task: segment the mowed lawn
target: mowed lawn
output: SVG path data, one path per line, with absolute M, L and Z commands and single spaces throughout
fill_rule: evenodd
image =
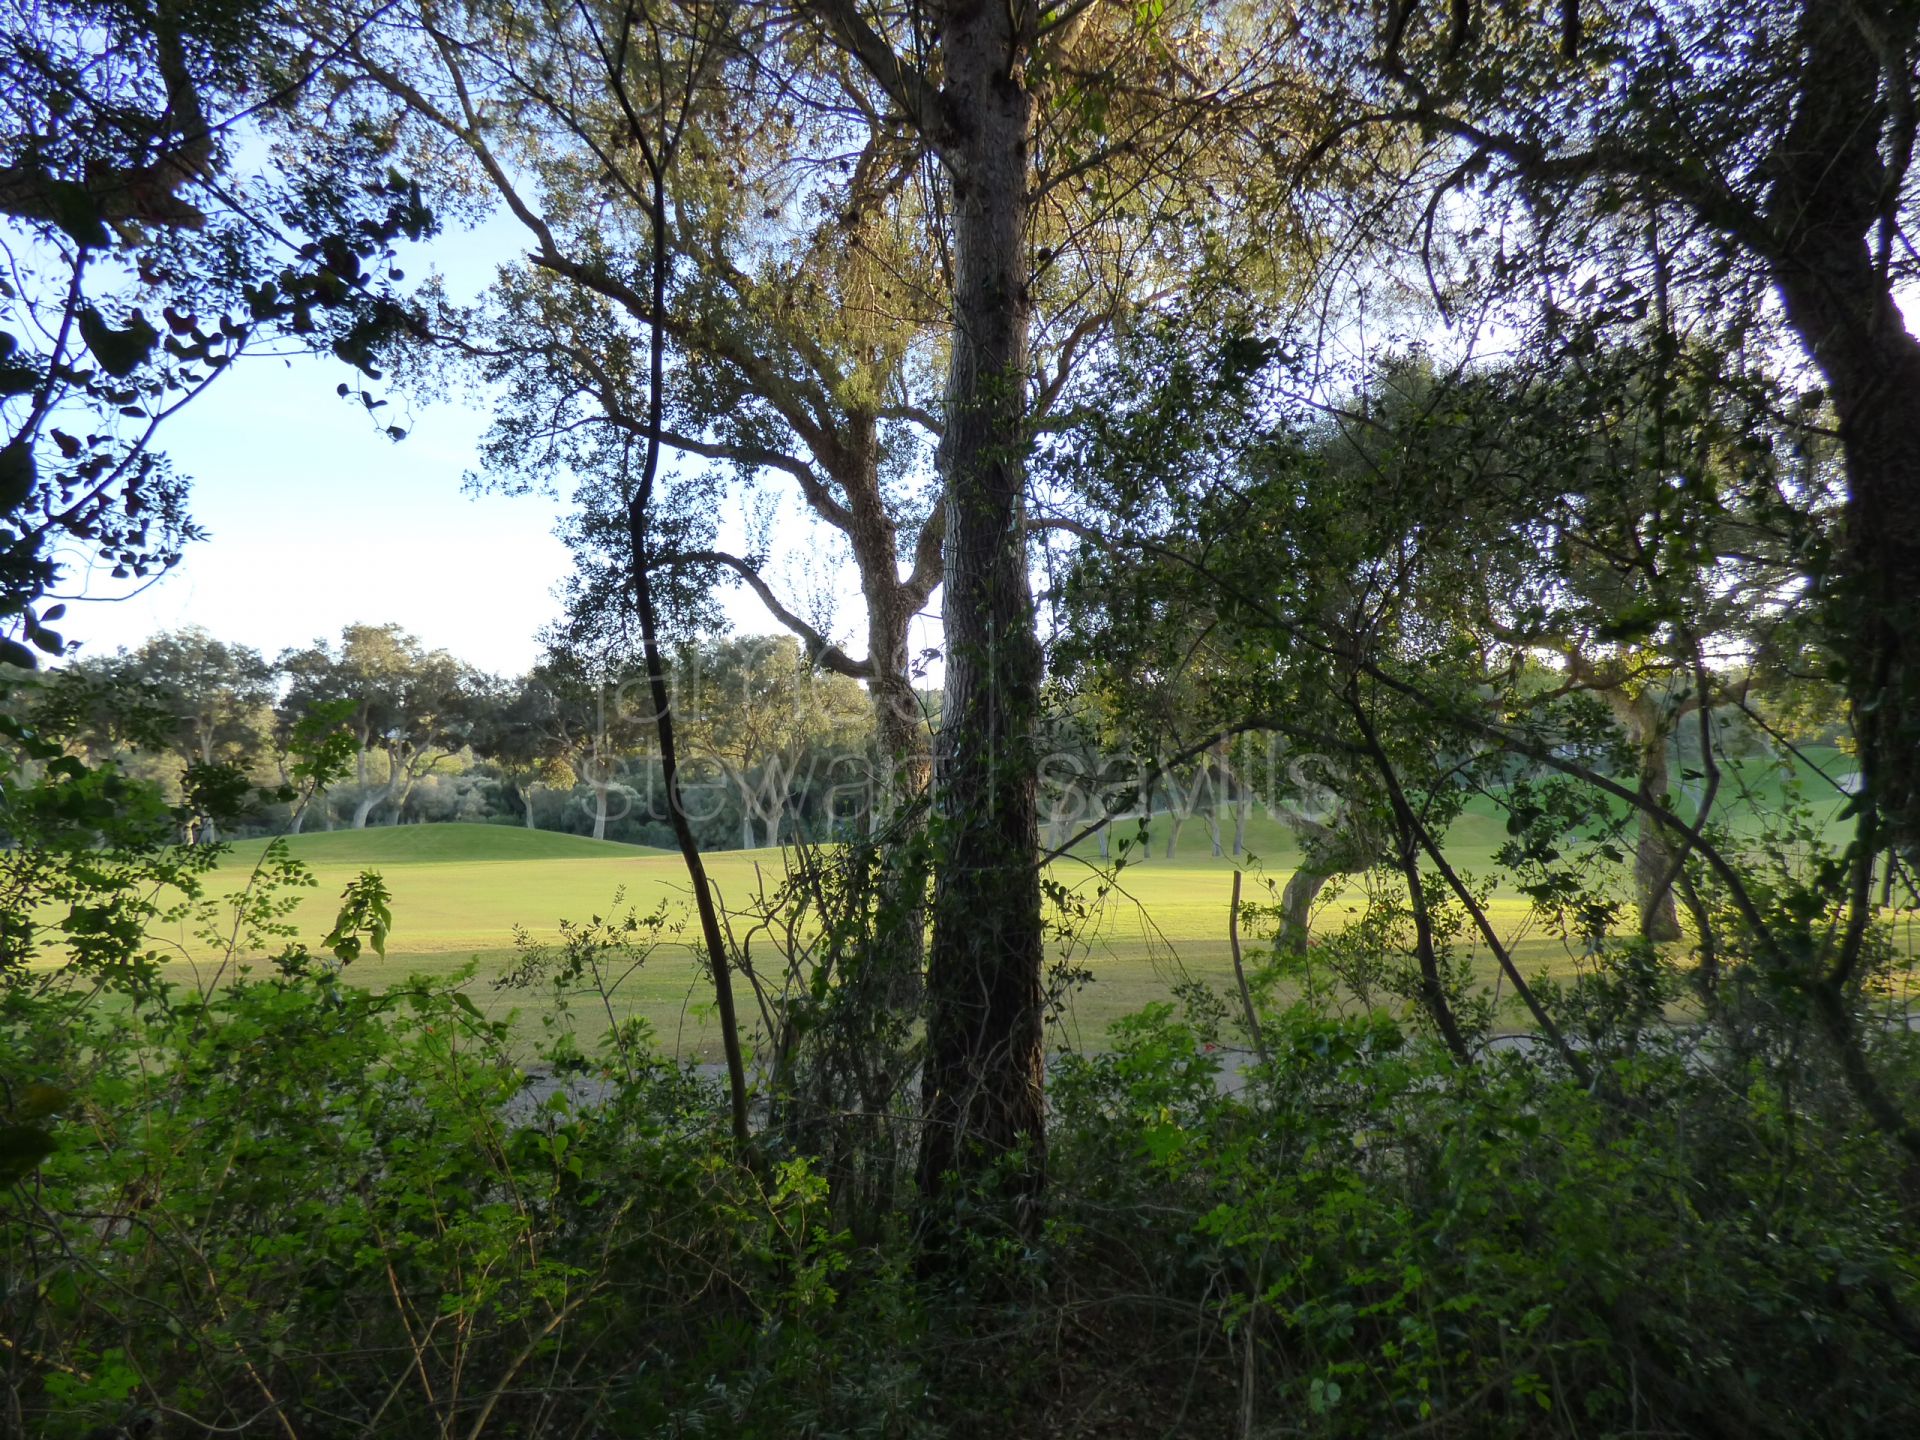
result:
M 415 973 L 443 975 L 478 964 L 468 993 L 483 1010 L 501 1017 L 517 1011 L 515 1029 L 531 1043 L 551 1002 L 545 990 L 500 990 L 491 982 L 513 961 L 516 926 L 540 942 L 556 939 L 561 920 L 582 921 L 629 906 L 644 915 L 662 904 L 686 928 L 624 982 L 614 998 L 615 1014 L 646 1016 L 669 1052 L 706 1058 L 715 1050 L 708 986 L 681 940 L 694 928 L 684 870 L 677 854 L 516 827 L 450 824 L 308 834 L 288 842 L 319 883 L 302 894 L 293 918 L 311 945 L 329 930 L 342 891 L 363 869 L 379 870 L 392 893 L 393 928 L 384 960 L 367 954 L 349 972 L 355 982 L 379 989 Z M 1150 826 L 1151 846 L 1128 845 L 1128 861 L 1113 875 L 1091 843 L 1054 863 L 1050 873 L 1086 907 L 1051 944 L 1053 953 L 1086 968 L 1093 980 L 1075 992 L 1056 1043 L 1097 1049 L 1114 1019 L 1170 994 L 1174 982 L 1191 976 L 1221 987 L 1230 983 L 1229 904 L 1233 870 L 1240 868 L 1246 901 L 1274 904 L 1297 859 L 1288 829 L 1258 810 L 1249 825 L 1247 855 L 1214 857 L 1203 818 L 1185 824 L 1175 859 L 1165 858 L 1165 819 Z M 1532 924 L 1523 898 L 1496 890 L 1489 911 L 1526 973 L 1574 974 L 1577 958 L 1563 942 Z M 712 852 L 705 858 L 727 904 L 737 907 L 759 888 L 777 886 L 785 863 L 781 850 Z M 1468 808 L 1449 834 L 1449 859 L 1464 872 L 1486 873 L 1506 830 L 1493 806 L 1481 800 Z M 207 981 L 217 957 L 179 933 L 175 979 Z M 265 842 L 238 843 L 218 874 L 229 890 L 244 883 Z M 1344 925 L 1360 902 L 1357 887 L 1324 898 L 1315 926 L 1322 931 Z M 605 1026 L 605 1009 L 577 1000 L 573 1016 L 586 1043 Z M 1272 927 L 1256 923 L 1241 937 L 1250 959 L 1256 959 Z M 1493 986 L 1497 970 L 1490 955 L 1479 954 L 1475 966 Z M 742 985 L 741 1004 L 751 1020 L 751 998 Z

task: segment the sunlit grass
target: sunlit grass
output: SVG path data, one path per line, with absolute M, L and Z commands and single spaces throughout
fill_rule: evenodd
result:
M 318 882 L 301 893 L 291 919 L 310 944 L 328 931 L 342 890 L 365 868 L 379 869 L 392 894 L 393 929 L 384 958 L 367 953 L 348 972 L 353 982 L 380 990 L 414 974 L 445 976 L 475 967 L 468 993 L 484 1012 L 500 1018 L 516 1011 L 515 1032 L 530 1043 L 542 1034 L 551 1002 L 545 990 L 501 990 L 492 983 L 513 962 L 516 926 L 538 941 L 558 938 L 560 921 L 611 915 L 619 904 L 645 914 L 660 908 L 684 928 L 623 983 L 613 1002 L 616 1016 L 643 1015 L 672 1053 L 707 1058 L 716 1049 L 709 984 L 685 944 L 692 927 L 686 878 L 678 855 L 501 827 L 448 825 L 302 836 L 289 842 Z M 1189 825 L 1177 859 L 1141 858 L 1133 845 L 1117 871 L 1090 853 L 1056 860 L 1051 872 L 1087 907 L 1053 942 L 1053 951 L 1087 970 L 1092 982 L 1075 990 L 1056 1041 L 1097 1049 L 1113 1020 L 1169 995 L 1176 980 L 1193 977 L 1222 987 L 1230 981 L 1229 904 L 1233 869 L 1243 869 L 1246 901 L 1276 900 L 1295 860 L 1281 827 L 1263 819 L 1251 827 L 1252 855 L 1211 857 L 1204 825 Z M 727 904 L 740 907 L 755 891 L 776 886 L 787 862 L 779 850 L 712 852 L 706 860 Z M 1516 896 L 1496 895 L 1490 908 L 1495 925 L 1512 937 L 1523 968 L 1571 974 L 1574 959 L 1556 940 L 1527 932 L 1527 906 Z M 176 957 L 169 977 L 187 985 L 222 982 L 235 972 L 182 928 L 166 937 Z M 265 842 L 237 844 L 215 877 L 215 890 L 238 888 L 259 857 Z M 607 1013 L 597 1001 L 576 1003 L 570 1020 L 586 1045 L 605 1029 Z M 1473 871 L 1489 862 L 1487 839 L 1470 823 L 1456 850 L 1456 862 Z M 1344 925 L 1360 900 L 1352 887 L 1323 904 L 1316 923 L 1322 929 Z M 1250 959 L 1256 960 L 1267 936 L 1257 924 L 1241 937 Z M 239 963 L 260 967 L 261 956 L 242 956 Z M 750 998 L 742 986 L 741 1002 L 751 1019 Z
M 542 990 L 501 990 L 492 983 L 512 962 L 517 927 L 537 942 L 558 938 L 560 921 L 611 915 L 621 905 L 644 915 L 661 908 L 682 927 L 614 997 L 614 1014 L 644 1016 L 674 1054 L 707 1057 L 716 1049 L 709 985 L 685 942 L 692 929 L 686 876 L 678 854 L 508 826 L 449 824 L 310 834 L 288 841 L 293 853 L 310 867 L 317 885 L 300 892 L 291 920 L 311 945 L 330 929 L 341 892 L 363 869 L 379 870 L 391 892 L 394 923 L 385 958 L 365 954 L 348 972 L 355 983 L 383 989 L 413 974 L 444 976 L 475 967 L 468 993 L 485 1012 L 500 1017 L 518 1010 L 514 1031 L 530 1043 L 542 1033 L 551 998 Z M 1289 829 L 1262 810 L 1247 826 L 1247 854 L 1214 856 L 1203 818 L 1186 823 L 1176 858 L 1165 858 L 1166 820 L 1152 822 L 1143 845 L 1133 824 L 1118 827 L 1109 860 L 1091 840 L 1053 863 L 1050 873 L 1085 911 L 1067 918 L 1051 948 L 1093 977 L 1073 993 L 1056 1042 L 1097 1049 L 1113 1021 L 1169 994 L 1175 982 L 1189 977 L 1223 988 L 1230 982 L 1229 901 L 1234 870 L 1242 870 L 1245 901 L 1274 905 L 1298 858 Z M 1488 903 L 1489 916 L 1525 974 L 1570 978 L 1581 964 L 1576 948 L 1545 930 L 1521 895 L 1496 888 Z M 1481 796 L 1470 803 L 1446 836 L 1450 862 L 1467 875 L 1492 875 L 1496 850 L 1507 839 L 1503 813 Z M 788 860 L 780 850 L 710 852 L 705 859 L 726 905 L 738 909 L 779 883 Z M 1771 766 L 1736 767 L 1724 792 L 1727 817 L 1745 830 L 1756 811 L 1782 804 L 1782 776 Z M 221 983 L 235 972 L 184 926 L 163 937 L 174 956 L 169 977 L 182 984 Z M 1318 934 L 1346 925 L 1363 904 L 1358 882 L 1330 888 L 1314 921 Z M 264 840 L 235 844 L 214 878 L 214 893 L 241 887 L 266 846 Z M 1816 822 L 1838 841 L 1843 796 L 1811 786 Z M 578 1003 L 570 1019 L 588 1045 L 608 1023 L 604 1006 Z M 1240 937 L 1249 961 L 1257 963 L 1273 926 L 1255 923 Z M 1511 997 L 1490 954 L 1474 953 L 1475 974 Z M 262 956 L 237 956 L 238 963 L 259 966 Z M 1821 757 L 1842 770 L 1841 757 Z

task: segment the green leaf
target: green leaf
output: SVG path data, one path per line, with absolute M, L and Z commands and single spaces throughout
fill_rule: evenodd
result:
M 53 222 L 83 248 L 107 248 L 112 242 L 112 236 L 105 223 L 100 208 L 89 191 L 81 184 L 49 178 L 44 184 Z
M 115 330 L 91 307 L 86 307 L 78 316 L 79 329 L 89 349 L 108 373 L 116 378 L 127 378 L 148 358 L 159 338 L 158 332 L 138 310 L 133 311 L 126 329 Z
M 25 364 L 14 358 L 19 347 L 16 337 L 6 332 L 0 332 L 0 397 L 29 393 L 40 383 L 40 373 L 36 366 Z
M 335 925 L 323 942 L 344 965 L 360 957 L 362 937 L 384 959 L 386 939 L 391 930 L 390 893 L 378 872 L 366 871 L 350 883 L 343 894 Z
M 0 1126 L 0 1184 L 10 1184 L 31 1173 L 40 1163 L 57 1149 L 57 1144 L 49 1133 L 35 1126 L 23 1125 Z
M 12 512 L 24 504 L 32 491 L 37 472 L 31 449 L 23 440 L 17 440 L 0 451 L 0 513 Z

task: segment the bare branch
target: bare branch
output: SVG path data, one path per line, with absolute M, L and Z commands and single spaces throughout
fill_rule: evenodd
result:
M 724 551 L 708 550 L 680 552 L 657 557 L 654 564 L 664 567 L 699 564 L 717 564 L 732 570 L 753 590 L 773 617 L 802 641 L 811 662 L 848 678 L 864 681 L 872 679 L 874 674 L 872 661 L 853 659 L 814 627 L 788 609 L 778 598 L 756 568 L 743 558 Z

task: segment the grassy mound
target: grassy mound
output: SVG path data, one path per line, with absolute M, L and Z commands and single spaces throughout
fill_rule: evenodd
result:
M 313 833 L 289 838 L 294 855 L 315 866 L 434 864 L 580 859 L 607 860 L 669 853 L 656 849 L 520 827 L 465 823 L 439 823 Z M 236 843 L 230 865 L 252 864 L 264 848 L 264 840 Z

